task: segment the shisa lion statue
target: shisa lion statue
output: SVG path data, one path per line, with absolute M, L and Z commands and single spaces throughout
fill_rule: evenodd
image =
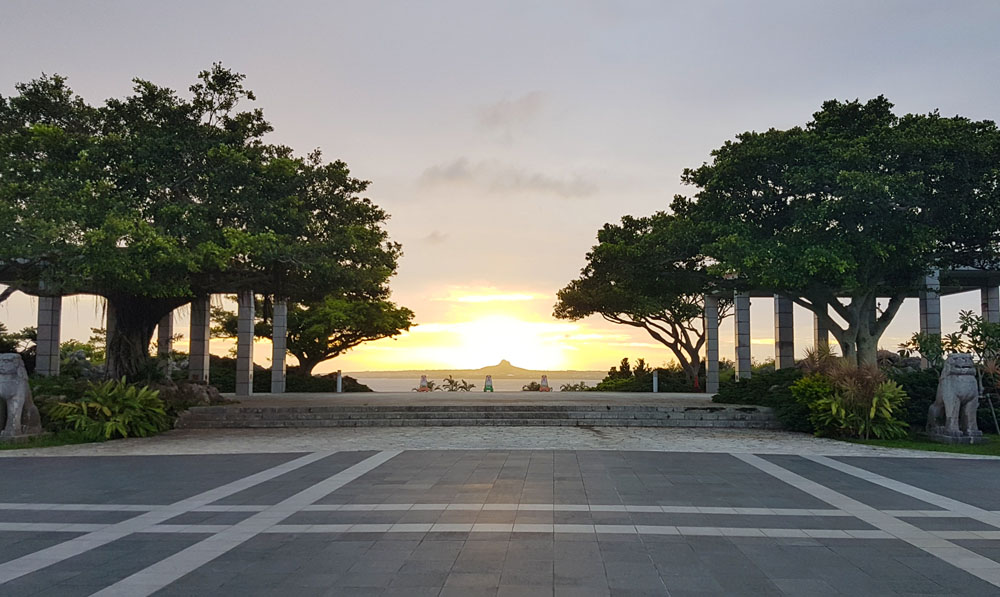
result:
M 982 436 L 977 424 L 977 412 L 980 394 L 975 365 L 970 354 L 953 354 L 948 356 L 941 373 L 935 402 L 929 407 L 927 430 L 934 435 L 977 438 Z M 939 424 L 943 417 L 944 425 Z
M 0 414 L 0 422 L 2 426 L 0 437 L 12 437 L 42 433 L 39 412 L 32 400 L 31 392 L 28 382 L 28 376 L 20 355 L 13 353 L 0 354 L 0 396 L 3 400 L 4 412 Z

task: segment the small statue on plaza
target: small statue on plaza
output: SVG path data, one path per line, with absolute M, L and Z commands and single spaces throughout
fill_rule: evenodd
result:
M 1 426 L 0 437 L 7 438 L 41 433 L 42 429 L 39 412 L 33 402 L 27 374 L 24 364 L 20 355 L 15 353 L 0 354 L 0 397 L 3 401 L 4 411 L 0 417 Z
M 415 391 L 422 392 L 430 392 L 431 389 L 428 383 L 427 376 L 422 374 L 420 381 L 419 386 Z
M 551 392 L 551 388 L 547 379 L 547 375 L 541 375 L 541 383 L 539 391 L 544 392 Z
M 974 362 L 970 354 L 953 354 L 948 356 L 941 373 L 935 402 L 929 407 L 927 430 L 933 437 L 964 439 L 969 442 L 981 439 L 982 435 L 977 423 L 977 413 L 980 391 Z M 943 417 L 944 425 L 940 424 Z
M 487 374 L 484 386 L 484 392 L 494 392 L 492 376 Z

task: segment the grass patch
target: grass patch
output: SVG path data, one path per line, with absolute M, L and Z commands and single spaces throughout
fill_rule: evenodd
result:
M 37 448 L 51 447 L 87 443 L 93 443 L 93 440 L 86 437 L 83 433 L 73 430 L 64 430 L 23 442 L 0 442 L 0 450 L 13 450 Z
M 882 447 L 952 453 L 980 455 L 1000 456 L 1000 436 L 992 435 L 985 435 L 989 440 L 981 444 L 945 444 L 919 439 L 884 440 L 876 439 L 862 440 L 858 439 L 846 440 L 855 443 Z

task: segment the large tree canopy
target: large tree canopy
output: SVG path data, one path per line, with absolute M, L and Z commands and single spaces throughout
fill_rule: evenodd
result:
M 336 357 L 365 342 L 398 335 L 411 327 L 414 314 L 411 310 L 398 306 L 386 299 L 359 298 L 331 295 L 307 304 L 289 301 L 287 316 L 287 350 L 298 359 L 301 374 L 310 374 L 318 364 Z M 213 335 L 226 338 L 237 336 L 238 318 L 235 313 L 217 307 L 212 309 Z M 269 301 L 258 301 L 258 311 L 262 317 L 254 326 L 256 337 L 271 338 L 273 310 Z
M 587 263 L 580 276 L 558 292 L 554 313 L 557 318 L 576 320 L 597 313 L 608 321 L 643 329 L 653 338 L 667 347 L 680 364 L 689 380 L 696 384 L 701 368 L 700 352 L 706 338 L 703 323 L 704 295 L 717 290 L 725 281 L 710 273 L 701 249 L 701 227 L 692 222 L 662 212 L 649 217 L 623 217 L 620 224 L 607 224 L 598 232 L 598 243 L 587 255 Z M 727 309 L 730 301 L 724 301 L 722 314 Z
M 265 143 L 262 137 L 272 129 L 259 110 L 237 111 L 239 104 L 255 97 L 243 85 L 243 76 L 216 65 L 200 74 L 186 99 L 171 90 L 137 78 L 132 95 L 92 107 L 71 92 L 64 78 L 50 75 L 16 87 L 18 95 L 0 99 L 0 280 L 33 295 L 95 294 L 107 298 L 110 318 L 108 368 L 111 376 L 134 375 L 142 369 L 153 330 L 160 317 L 200 295 L 249 289 L 262 293 L 318 300 L 330 294 L 381 298 L 401 251 L 382 228 L 388 214 L 360 195 L 369 183 L 351 177 L 344 162 L 324 162 L 318 152 L 297 158 L 289 148 Z
M 828 101 L 805 127 L 744 133 L 713 152 L 711 162 L 684 172 L 683 181 L 700 188 L 693 198 L 676 197 L 672 209 L 680 216 L 712 226 L 714 239 L 704 251 L 716 260 L 719 273 L 737 276 L 744 285 L 788 295 L 824 320 L 847 356 L 868 364 L 875 361 L 878 340 L 909 293 L 922 288 L 924 276 L 933 269 L 967 266 L 995 267 L 1000 245 L 1000 135 L 994 123 L 932 114 L 896 116 L 884 96 L 863 103 Z M 877 311 L 877 298 L 889 298 L 882 312 Z M 838 315 L 843 324 L 827 315 L 828 310 Z

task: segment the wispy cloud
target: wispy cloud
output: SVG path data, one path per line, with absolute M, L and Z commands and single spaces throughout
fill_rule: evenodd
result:
M 421 239 L 421 241 L 429 244 L 436 245 L 444 243 L 447 239 L 448 235 L 437 230 L 434 230 L 426 236 Z
M 492 193 L 529 193 L 554 195 L 565 198 L 572 198 L 588 196 L 597 192 L 598 188 L 596 184 L 579 174 L 575 174 L 565 177 L 556 177 L 544 173 L 531 171 L 518 167 L 492 162 L 471 163 L 467 158 L 462 157 L 448 163 L 435 165 L 425 169 L 420 178 L 420 183 L 425 186 L 452 185 L 467 185 L 476 186 Z
M 538 91 L 533 91 L 513 100 L 502 100 L 484 107 L 480 112 L 479 121 L 482 126 L 488 128 L 498 128 L 508 130 L 512 127 L 524 125 L 535 119 L 542 109 L 544 102 L 543 95 Z

